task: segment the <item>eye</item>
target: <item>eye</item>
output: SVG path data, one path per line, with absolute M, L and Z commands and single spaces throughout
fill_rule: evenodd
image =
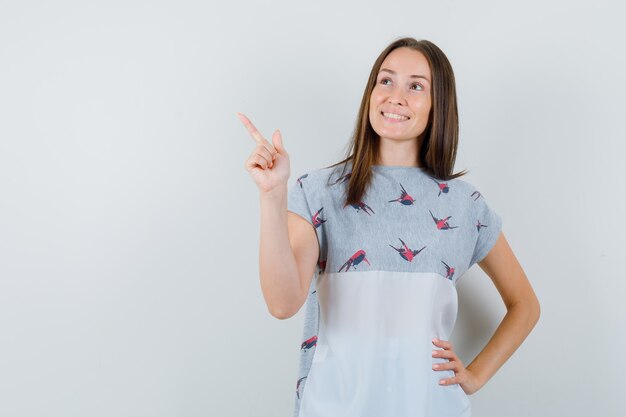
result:
M 411 87 L 419 86 L 418 87 L 420 88 L 415 90 L 417 91 L 421 91 L 424 90 L 424 86 L 422 84 L 418 83 L 414 83 Z M 391 79 L 389 78 L 383 78 L 380 80 L 380 84 L 387 85 L 386 82 L 387 81 L 391 81 Z

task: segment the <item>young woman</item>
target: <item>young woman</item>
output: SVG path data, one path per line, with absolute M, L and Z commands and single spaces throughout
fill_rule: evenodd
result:
M 295 401 L 295 417 L 416 417 L 471 416 L 469 396 L 479 390 L 517 349 L 538 321 L 540 310 L 538 299 L 502 232 L 502 218 L 487 204 L 484 196 L 468 182 L 458 178 L 467 172 L 452 174 L 458 143 L 458 116 L 454 75 L 446 55 L 430 41 L 400 38 L 383 50 L 372 67 L 347 157 L 336 164 L 300 175 L 288 192 L 289 158 L 277 129 L 269 143 L 243 114 L 237 114 L 258 144 L 244 165 L 260 190 L 261 225 L 260 244 L 260 275 L 263 294 L 271 314 L 282 319 L 295 315 L 306 302 L 306 312 Z M 482 352 L 467 367 L 459 358 L 448 340 L 457 318 L 457 281 L 476 262 L 493 281 L 509 311 Z

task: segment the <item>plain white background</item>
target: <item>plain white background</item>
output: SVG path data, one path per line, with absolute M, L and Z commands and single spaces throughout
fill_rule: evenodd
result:
M 529 337 L 485 387 L 471 397 L 474 416 L 619 416 L 624 375 L 626 274 L 622 265 L 626 229 L 623 169 L 625 104 L 624 7 L 620 2 L 586 1 L 293 2 L 93 1 L 0 2 L 0 416 L 292 416 L 304 309 L 290 320 L 276 320 L 268 312 L 261 293 L 258 274 L 259 204 L 257 188 L 242 166 L 255 144 L 234 113 L 245 112 L 267 138 L 279 127 L 292 162 L 290 182 L 303 173 L 340 160 L 350 136 L 369 70 L 381 49 L 400 35 L 432 40 L 448 55 L 456 75 L 460 122 L 460 145 L 455 171 L 472 170 L 464 179 L 476 185 L 503 219 L 503 229 L 541 301 L 542 318 Z M 459 284 L 460 311 L 452 342 L 465 365 L 483 348 L 506 311 L 490 279 L 476 265 Z

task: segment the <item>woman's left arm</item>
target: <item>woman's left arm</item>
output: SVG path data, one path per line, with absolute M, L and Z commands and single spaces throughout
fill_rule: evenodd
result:
M 522 268 L 501 231 L 495 244 L 483 260 L 478 263 L 481 268 L 492 280 L 502 298 L 507 309 L 507 313 L 485 347 L 466 368 L 475 376 L 475 380 L 479 385 L 476 390 L 483 386 L 512 355 L 525 339 L 536 324 L 540 316 L 540 304 Z

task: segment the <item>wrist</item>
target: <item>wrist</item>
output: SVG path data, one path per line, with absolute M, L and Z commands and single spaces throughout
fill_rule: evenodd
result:
M 466 367 L 466 369 L 472 374 L 474 381 L 477 386 L 477 389 L 479 389 L 485 385 L 487 381 L 487 378 L 479 371 L 474 369 L 470 366 Z
M 280 200 L 285 199 L 288 193 L 288 189 L 287 184 L 281 184 L 276 186 L 269 190 L 261 190 L 259 193 L 259 198 L 262 200 Z

